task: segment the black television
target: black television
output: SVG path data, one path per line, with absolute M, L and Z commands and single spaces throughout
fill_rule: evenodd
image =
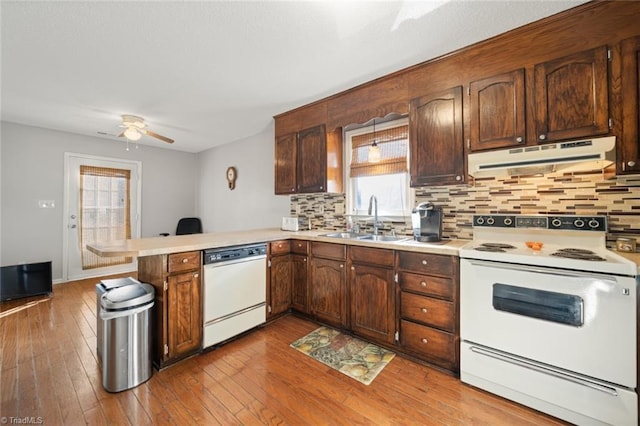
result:
M 0 283 L 0 301 L 5 301 L 34 296 L 41 295 L 52 295 L 52 261 L 36 263 L 6 266 L 1 266 Z

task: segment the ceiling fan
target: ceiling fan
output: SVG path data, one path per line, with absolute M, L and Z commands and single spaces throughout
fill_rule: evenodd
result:
M 134 115 L 122 114 L 122 123 L 120 127 L 125 129 L 117 137 L 124 137 L 129 140 L 136 141 L 140 139 L 144 135 L 150 136 L 168 143 L 174 143 L 174 140 L 151 131 L 147 129 L 147 125 L 142 118 Z

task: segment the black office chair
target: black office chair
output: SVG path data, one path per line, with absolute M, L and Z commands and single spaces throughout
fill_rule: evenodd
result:
M 202 227 L 201 219 L 192 217 L 193 218 L 183 218 L 179 220 L 176 231 L 176 235 L 197 234 L 203 232 Z

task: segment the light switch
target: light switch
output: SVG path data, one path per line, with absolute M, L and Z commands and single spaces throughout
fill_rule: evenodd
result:
M 55 208 L 55 201 L 53 200 L 39 200 L 38 203 L 38 207 L 41 208 Z

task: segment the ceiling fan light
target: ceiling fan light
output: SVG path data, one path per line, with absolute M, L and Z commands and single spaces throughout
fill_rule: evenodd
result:
M 141 133 L 136 130 L 136 128 L 132 127 L 126 127 L 128 128 L 124 131 L 124 135 L 128 140 L 135 141 L 139 140 L 142 136 Z

